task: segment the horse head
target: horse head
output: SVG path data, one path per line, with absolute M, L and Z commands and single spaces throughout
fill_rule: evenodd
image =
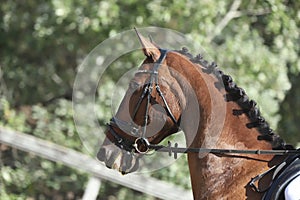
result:
M 183 92 L 180 86 L 172 75 L 173 71 L 168 67 L 169 53 L 167 50 L 160 49 L 157 45 L 146 39 L 137 32 L 138 37 L 142 45 L 146 58 L 143 63 L 139 68 L 130 82 L 128 89 L 118 109 L 116 114 L 107 125 L 106 137 L 96 157 L 105 163 L 107 167 L 116 169 L 125 174 L 137 170 L 139 166 L 139 159 L 149 151 L 149 144 L 157 144 L 165 138 L 179 130 L 179 124 L 184 104 Z

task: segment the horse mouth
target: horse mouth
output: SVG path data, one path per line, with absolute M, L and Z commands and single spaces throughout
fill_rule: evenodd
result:
M 99 161 L 104 162 L 107 168 L 116 170 L 118 171 L 124 175 L 138 170 L 139 166 L 139 156 L 129 152 L 121 149 L 112 144 L 105 146 L 101 147 L 97 154 L 97 157 Z

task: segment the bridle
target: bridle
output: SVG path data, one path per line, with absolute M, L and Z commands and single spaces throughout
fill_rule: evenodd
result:
M 107 125 L 111 133 L 114 138 L 114 144 L 123 149 L 130 152 L 135 151 L 141 154 L 146 154 L 150 150 L 152 145 L 146 136 L 146 132 L 147 128 L 149 108 L 153 87 L 154 85 L 157 92 L 161 98 L 164 104 L 167 115 L 171 118 L 172 122 L 174 123 L 178 130 L 180 129 L 179 122 L 175 117 L 172 112 L 160 88 L 158 80 L 158 71 L 162 63 L 165 59 L 167 54 L 170 51 L 163 49 L 159 49 L 161 54 L 158 60 L 154 64 L 153 68 L 150 70 L 139 70 L 135 73 L 143 73 L 150 74 L 150 78 L 148 83 L 146 84 L 134 110 L 132 117 L 132 120 L 134 120 L 143 100 L 147 97 L 146 109 L 144 117 L 144 122 L 143 126 L 138 126 L 134 123 L 121 120 L 114 116 Z M 124 132 L 129 133 L 132 135 L 139 136 L 133 142 L 123 137 L 114 130 L 114 128 L 120 129 Z
M 146 84 L 142 93 L 134 110 L 132 119 L 134 119 L 140 107 L 143 100 L 147 97 L 146 111 L 144 117 L 144 126 L 138 126 L 134 123 L 121 120 L 114 116 L 107 125 L 110 132 L 114 139 L 113 143 L 120 148 L 127 151 L 132 152 L 136 152 L 142 154 L 147 154 L 151 150 L 162 152 L 168 152 L 171 157 L 173 153 L 174 158 L 176 159 L 178 153 L 211 153 L 221 155 L 244 154 L 253 154 L 276 155 L 299 154 L 299 150 L 290 149 L 278 150 L 247 150 L 225 149 L 194 148 L 180 148 L 176 142 L 173 148 L 169 141 L 167 146 L 151 144 L 146 136 L 146 132 L 148 120 L 148 115 L 151 96 L 154 84 L 156 90 L 163 101 L 167 114 L 171 119 L 177 128 L 178 132 L 180 129 L 179 120 L 176 119 L 171 110 L 160 88 L 158 81 L 158 71 L 167 54 L 170 51 L 163 49 L 159 49 L 161 54 L 158 60 L 154 64 L 153 69 L 149 70 L 139 70 L 135 73 L 145 73 L 150 74 L 150 81 Z M 120 129 L 124 132 L 129 133 L 132 135 L 137 136 L 134 141 L 128 140 L 127 138 L 123 137 L 114 130 L 114 128 Z M 139 132 L 143 132 L 140 135 Z

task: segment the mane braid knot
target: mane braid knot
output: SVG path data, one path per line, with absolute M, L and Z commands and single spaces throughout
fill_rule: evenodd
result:
M 190 61 L 196 64 L 200 64 L 203 67 L 202 72 L 210 74 L 214 74 L 219 81 L 224 84 L 225 90 L 228 93 L 224 96 L 226 101 L 233 101 L 237 103 L 241 108 L 241 110 L 233 109 L 233 115 L 239 115 L 246 114 L 248 118 L 252 121 L 245 126 L 250 129 L 255 128 L 262 134 L 258 136 L 257 140 L 263 140 L 271 142 L 273 149 L 290 149 L 291 147 L 290 145 L 286 145 L 285 141 L 271 129 L 269 125 L 266 121 L 261 115 L 259 108 L 257 107 L 257 103 L 253 100 L 249 100 L 249 98 L 244 90 L 236 85 L 231 76 L 225 74 L 220 70 L 215 62 L 210 63 L 202 57 L 201 53 L 194 57 L 192 55 L 186 47 L 184 47 L 180 50 L 174 50 L 177 52 L 188 57 Z M 215 83 L 216 87 L 218 88 L 220 84 Z

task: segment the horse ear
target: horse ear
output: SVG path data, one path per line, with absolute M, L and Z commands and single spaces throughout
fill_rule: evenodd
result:
M 161 53 L 160 52 L 159 47 L 152 42 L 143 37 L 137 30 L 138 29 L 134 28 L 141 44 L 143 48 L 143 53 L 144 51 L 145 56 L 150 57 L 152 58 L 155 63 L 159 58 Z

